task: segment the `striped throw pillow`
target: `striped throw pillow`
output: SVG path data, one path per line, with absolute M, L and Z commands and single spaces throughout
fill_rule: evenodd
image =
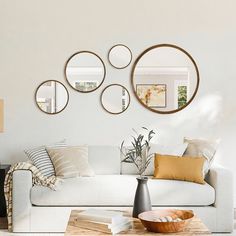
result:
M 30 149 L 24 151 L 26 154 L 29 160 L 32 161 L 33 165 L 37 167 L 41 172 L 43 175 L 49 177 L 55 175 L 55 172 L 54 167 L 50 158 L 47 151 L 45 146 L 41 146 L 36 148 Z M 63 141 L 47 146 L 47 147 L 54 148 L 62 148 L 66 147 L 66 143 L 64 139 Z
M 25 150 L 25 152 L 28 157 L 33 163 L 33 165 L 37 167 L 41 172 L 43 175 L 49 177 L 55 175 L 54 167 L 44 146 L 42 146 L 40 147 L 28 150 Z

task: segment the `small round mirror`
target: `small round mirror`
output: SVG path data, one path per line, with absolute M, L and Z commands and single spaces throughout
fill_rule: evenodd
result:
M 92 52 L 86 51 L 82 51 L 74 54 L 69 58 L 66 64 L 65 69 L 65 75 L 68 82 L 72 88 L 80 92 L 91 92 L 95 90 L 100 87 L 103 82 L 105 78 L 106 72 L 104 63 L 100 57 L 94 53 Z
M 102 106 L 108 113 L 113 114 L 119 114 L 125 111 L 128 107 L 130 103 L 130 95 L 127 89 L 123 86 L 119 84 L 112 84 L 106 87 L 105 87 L 101 94 L 101 102 Z
M 132 53 L 130 49 L 126 46 L 121 44 L 119 44 L 114 46 L 109 50 L 108 57 L 109 61 L 112 66 L 118 69 L 122 69 L 125 68 L 131 63 L 132 59 Z
M 48 114 L 55 114 L 59 113 L 64 110 L 68 103 L 69 99 L 69 94 L 66 88 L 61 82 L 54 80 L 49 80 L 40 84 L 37 89 L 35 95 L 36 104 L 40 110 Z
M 148 109 L 154 112 L 165 114 L 173 113 L 181 110 L 191 103 L 197 92 L 199 85 L 199 73 L 198 68 L 194 60 L 188 52 L 178 46 L 167 44 L 159 44 L 151 47 L 147 49 L 138 57 L 134 63 L 131 75 L 132 86 L 136 97 L 141 104 Z

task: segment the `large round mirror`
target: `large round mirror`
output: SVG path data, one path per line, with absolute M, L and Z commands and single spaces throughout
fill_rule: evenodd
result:
M 64 110 L 68 103 L 69 99 L 69 94 L 66 88 L 61 82 L 54 80 L 49 80 L 44 82 L 39 85 L 36 91 L 35 96 L 36 103 L 40 110 L 48 114 L 56 114 Z
M 109 50 L 108 57 L 109 61 L 112 66 L 118 69 L 122 69 L 125 68 L 131 63 L 132 59 L 132 54 L 130 49 L 126 46 L 121 44 L 118 44 L 114 46 Z
M 168 44 L 161 44 L 149 48 L 142 53 L 136 60 L 132 69 L 131 78 L 133 90 L 140 103 L 151 111 L 166 114 L 176 112 L 184 108 L 192 101 L 196 94 L 199 86 L 199 72 L 196 63 L 189 53 L 177 46 Z
M 106 73 L 105 66 L 102 60 L 99 56 L 92 52 L 86 51 L 82 51 L 72 55 L 68 60 L 65 67 L 65 75 L 68 82 L 72 88 L 80 92 L 91 92 L 95 90 L 100 87 L 103 82 L 105 78 Z
M 101 94 L 101 98 L 100 96 L 102 106 L 108 113 L 115 114 L 119 114 L 125 111 L 128 107 L 130 103 L 130 95 L 127 89 L 123 86 L 119 84 L 112 84 L 106 87 L 105 87 Z

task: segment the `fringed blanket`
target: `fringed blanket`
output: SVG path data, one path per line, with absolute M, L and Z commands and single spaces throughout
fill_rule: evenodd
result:
M 13 177 L 13 172 L 17 170 L 28 170 L 32 172 L 32 184 L 34 185 L 38 185 L 48 187 L 53 190 L 56 190 L 56 186 L 58 182 L 61 179 L 56 178 L 55 176 L 47 177 L 41 174 L 41 172 L 33 165 L 29 163 L 25 162 L 22 162 L 15 164 L 9 171 L 6 176 L 4 184 L 4 190 L 6 202 L 7 211 L 8 225 L 8 230 L 12 232 L 12 197 Z

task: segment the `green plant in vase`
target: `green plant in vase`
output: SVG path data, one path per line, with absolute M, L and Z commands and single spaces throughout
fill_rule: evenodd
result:
M 152 130 L 149 130 L 145 127 L 141 127 L 146 131 L 148 131 L 148 134 L 146 139 L 144 134 L 138 134 L 134 129 L 134 131 L 136 135 L 132 137 L 132 146 L 130 147 L 125 147 L 124 145 L 124 141 L 121 143 L 120 150 L 124 158 L 122 162 L 134 164 L 137 169 L 141 179 L 142 178 L 145 172 L 145 171 L 152 160 L 153 156 L 153 153 L 150 154 L 150 142 L 153 137 L 156 133 Z

